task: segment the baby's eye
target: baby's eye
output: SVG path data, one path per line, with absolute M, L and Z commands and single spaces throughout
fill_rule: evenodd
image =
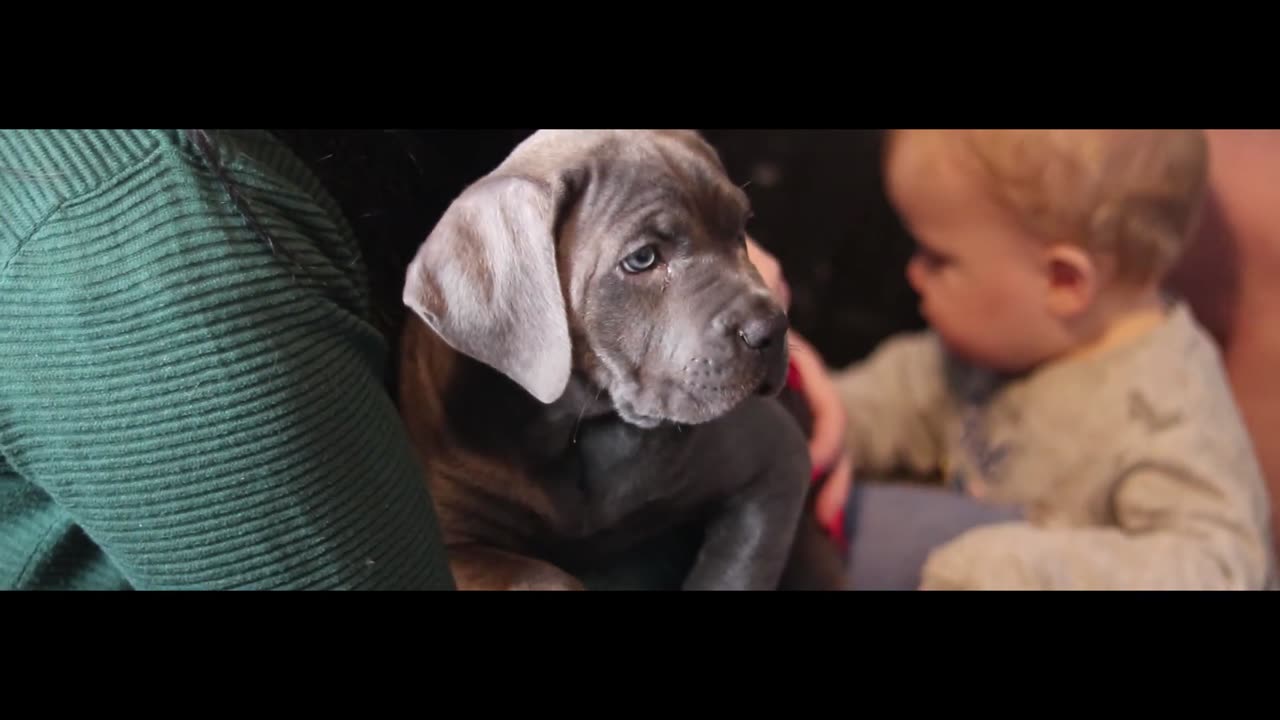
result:
M 949 262 L 948 258 L 928 248 L 920 247 L 915 252 L 920 259 L 929 269 L 934 270 L 942 268 Z

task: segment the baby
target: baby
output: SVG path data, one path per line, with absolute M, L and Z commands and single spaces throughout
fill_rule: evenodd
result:
M 1208 147 L 1198 131 L 919 131 L 893 131 L 886 140 L 887 193 L 919 246 L 907 269 L 930 331 L 893 337 L 866 359 L 836 375 L 835 383 L 849 417 L 849 442 L 859 472 L 938 474 L 952 487 L 986 503 L 1018 509 L 1025 520 L 996 523 L 969 530 L 931 552 L 922 572 L 923 589 L 1266 589 L 1276 586 L 1265 485 L 1214 343 L 1181 301 L 1162 294 L 1162 280 L 1189 242 L 1205 192 Z

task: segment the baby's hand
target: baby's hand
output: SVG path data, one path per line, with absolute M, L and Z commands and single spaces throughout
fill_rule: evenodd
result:
M 773 296 L 786 312 L 790 307 L 790 290 L 779 262 L 773 255 L 764 249 L 748 236 L 746 241 L 748 258 L 759 273 Z
M 846 451 L 828 476 L 815 501 L 815 511 L 820 523 L 832 538 L 842 547 L 848 542 L 845 532 L 846 508 L 852 485 L 855 466 L 854 459 L 851 451 Z
M 845 540 L 843 530 L 846 505 L 852 484 L 856 460 L 846 442 L 848 420 L 832 380 L 823 360 L 814 348 L 794 331 L 790 337 L 791 357 L 800 378 L 801 389 L 809 406 L 813 419 L 813 426 L 809 444 L 814 482 L 826 479 L 815 500 L 815 512 L 821 524 L 833 538 L 843 545 Z
M 814 348 L 794 331 L 788 335 L 793 366 L 799 376 L 799 385 L 814 420 L 809 445 L 814 482 L 826 477 L 815 503 L 815 511 L 821 524 L 839 544 L 844 545 L 844 510 L 851 488 L 855 463 L 845 441 L 847 418 L 823 360 Z M 790 290 L 777 259 L 748 237 L 747 242 L 748 257 L 761 275 L 776 300 L 787 310 L 790 303 Z

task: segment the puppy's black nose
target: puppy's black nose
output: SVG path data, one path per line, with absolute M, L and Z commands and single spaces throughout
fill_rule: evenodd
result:
M 738 334 L 742 342 L 748 347 L 754 350 L 763 351 L 779 346 L 785 341 L 785 337 L 789 327 L 788 317 L 785 313 L 774 311 L 753 316 L 740 325 Z

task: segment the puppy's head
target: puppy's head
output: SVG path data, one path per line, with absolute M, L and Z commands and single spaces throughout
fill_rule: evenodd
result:
M 421 248 L 408 273 L 403 301 L 452 347 L 500 371 L 545 404 L 563 395 L 572 374 L 607 397 L 623 419 L 645 427 L 668 421 L 695 424 L 719 417 L 753 393 L 776 394 L 785 377 L 787 318 L 747 258 L 744 232 L 750 209 L 744 193 L 728 179 L 713 149 L 694 133 L 673 131 L 542 131 L 518 147 L 499 168 L 467 189 L 451 206 Z

